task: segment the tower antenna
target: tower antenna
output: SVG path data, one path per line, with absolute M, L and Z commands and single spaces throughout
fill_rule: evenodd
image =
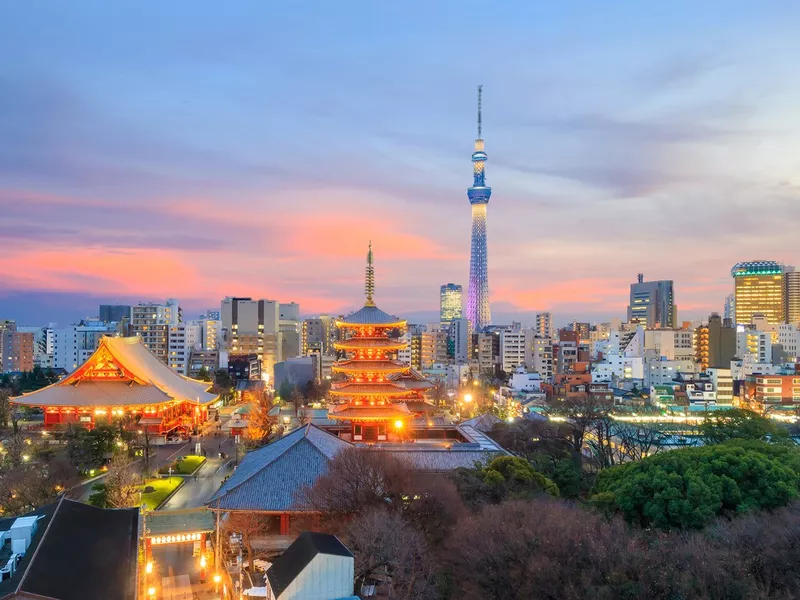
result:
M 478 109 L 477 113 L 478 135 L 478 139 L 481 139 L 482 135 L 482 85 L 478 85 Z

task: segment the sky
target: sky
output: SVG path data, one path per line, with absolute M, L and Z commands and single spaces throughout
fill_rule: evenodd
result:
M 674 279 L 679 319 L 699 318 L 720 310 L 732 286 L 730 266 L 743 260 L 776 260 L 800 266 L 800 79 L 798 75 L 800 4 L 792 1 L 552 2 L 403 1 L 294 2 L 174 0 L 0 2 L 0 317 L 31 325 L 70 321 L 96 314 L 99 303 L 179 300 L 188 315 L 217 306 L 223 296 L 249 296 L 298 302 L 304 315 L 348 312 L 363 303 L 364 260 L 370 239 L 376 256 L 377 303 L 387 311 L 421 322 L 436 315 L 440 284 L 468 282 L 471 166 L 477 84 L 483 84 L 487 184 L 494 188 L 488 212 L 489 281 L 494 322 L 531 321 L 536 311 L 550 310 L 558 320 L 601 320 L 625 315 L 629 285 L 641 271 L 647 279 Z

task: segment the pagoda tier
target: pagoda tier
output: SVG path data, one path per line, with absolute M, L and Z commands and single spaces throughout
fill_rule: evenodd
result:
M 406 347 L 406 343 L 402 341 L 385 337 L 357 337 L 334 343 L 334 347 L 338 350 L 349 351 L 368 350 L 388 352 L 395 352 Z
M 408 369 L 408 367 L 390 360 L 363 360 L 353 359 L 338 362 L 331 367 L 334 372 L 350 373 L 384 375 L 402 373 Z
M 336 324 L 345 339 L 335 344 L 335 348 L 346 356 L 334 364 L 331 370 L 346 375 L 347 381 L 334 384 L 330 393 L 332 402 L 328 414 L 331 419 L 349 421 L 352 427 L 350 434 L 352 441 L 375 442 L 404 439 L 407 424 L 419 411 L 410 411 L 404 402 L 405 397 L 418 403 L 425 387 L 405 386 L 406 382 L 417 382 L 417 374 L 412 373 L 409 367 L 395 361 L 397 351 L 405 348 L 406 344 L 398 339 L 406 327 L 406 322 L 379 309 L 373 302 L 374 284 L 374 272 L 372 262 L 372 252 L 370 247 L 367 264 L 366 301 L 362 308 L 348 316 L 337 320 Z

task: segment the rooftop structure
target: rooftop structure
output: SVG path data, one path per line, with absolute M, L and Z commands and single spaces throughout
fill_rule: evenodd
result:
M 487 158 L 482 137 L 482 86 L 478 86 L 478 130 L 472 155 L 473 171 L 473 184 L 467 191 L 472 212 L 470 268 L 467 307 L 467 317 L 473 329 L 478 331 L 491 324 L 491 316 L 489 298 L 486 224 L 487 220 L 487 207 L 491 194 L 491 188 L 485 184 L 485 163 Z
M 26 600 L 35 598 L 65 600 L 135 600 L 137 583 L 138 524 L 139 514 L 138 509 L 101 509 L 63 498 L 37 510 L 24 517 L 0 519 L 0 534 L 2 538 L 0 549 L 0 569 L 3 573 L 0 583 L 0 598 Z
M 48 428 L 74 423 L 90 428 L 103 421 L 109 422 L 128 415 L 137 419 L 136 427 L 157 434 L 165 434 L 175 430 L 190 431 L 198 424 L 207 420 L 207 407 L 219 397 L 209 391 L 210 383 L 190 379 L 174 372 L 149 351 L 139 337 L 104 337 L 96 350 L 83 365 L 63 380 L 41 389 L 12 399 L 14 405 L 42 408 L 44 412 L 44 426 Z
M 406 327 L 406 321 L 385 312 L 376 306 L 373 298 L 375 290 L 373 255 L 370 243 L 367 259 L 365 289 L 366 301 L 361 309 L 336 321 L 336 325 L 343 333 L 343 341 L 335 344 L 336 349 L 345 353 L 345 357 L 332 366 L 332 372 L 343 374 L 348 380 L 333 385 L 331 390 L 332 404 L 328 414 L 329 418 L 351 423 L 351 431 L 345 436 L 354 441 L 380 442 L 402 439 L 405 435 L 404 431 L 412 414 L 404 403 L 404 399 L 423 400 L 425 390 L 433 386 L 423 377 L 396 359 L 396 352 L 406 345 L 399 339 Z

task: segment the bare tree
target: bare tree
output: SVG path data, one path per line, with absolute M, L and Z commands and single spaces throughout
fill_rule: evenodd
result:
M 406 463 L 382 450 L 373 450 L 351 447 L 340 451 L 330 463 L 328 472 L 323 475 L 311 486 L 307 486 L 299 492 L 298 503 L 319 512 L 325 517 L 339 517 L 353 515 L 371 507 L 391 505 L 400 506 L 411 486 L 412 470 Z
M 268 528 L 266 520 L 268 517 L 262 514 L 251 512 L 231 512 L 225 524 L 226 530 L 231 533 L 236 533 L 242 536 L 242 542 L 247 552 L 247 557 L 250 571 L 254 571 L 254 564 L 255 554 L 253 548 L 253 541 L 260 535 L 266 533 Z
M 129 458 L 123 452 L 118 452 L 113 457 L 109 465 L 108 471 L 104 479 L 106 505 L 110 508 L 123 508 L 135 506 L 139 500 L 139 478 L 135 471 Z
M 360 515 L 349 524 L 343 536 L 343 541 L 355 556 L 355 577 L 358 588 L 364 583 L 373 582 L 380 590 L 380 595 L 389 599 L 400 598 L 412 600 L 424 600 L 436 598 L 436 591 L 433 583 L 434 569 L 423 535 L 406 523 L 398 513 L 379 508 L 374 508 Z
M 612 403 L 600 398 L 597 394 L 587 393 L 582 393 L 567 398 L 559 405 L 552 407 L 550 412 L 564 416 L 572 427 L 571 441 L 576 452 L 581 452 L 587 435 L 598 420 L 608 417 L 612 407 Z

